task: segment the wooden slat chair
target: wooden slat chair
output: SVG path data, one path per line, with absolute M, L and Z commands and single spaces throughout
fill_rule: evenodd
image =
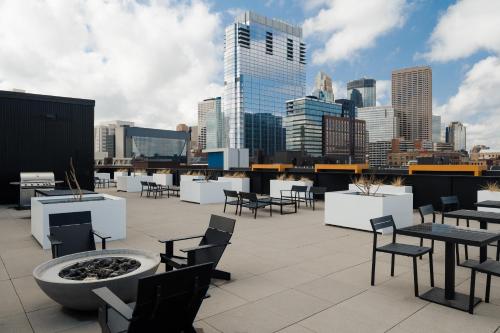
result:
M 219 279 L 230 280 L 230 273 L 223 271 L 217 269 L 217 265 L 222 257 L 225 250 L 229 244 L 233 233 L 236 220 L 216 215 L 211 215 L 209 226 L 204 235 L 199 235 L 182 237 L 166 240 L 160 240 L 160 242 L 165 244 L 165 253 L 161 253 L 161 262 L 165 264 L 166 272 L 175 268 L 179 268 L 196 265 L 208 262 L 213 263 L 213 272 L 212 277 Z M 196 238 L 202 238 L 198 246 L 181 249 L 180 251 L 187 254 L 187 257 L 183 257 L 174 255 L 174 243 L 183 240 L 195 239 Z
M 92 228 L 91 215 L 91 211 L 83 211 L 79 212 L 63 213 L 53 214 L 49 214 L 49 230 L 50 234 L 47 236 L 51 244 L 52 256 L 54 258 L 75 253 L 96 250 L 96 246 L 94 236 L 99 237 L 102 241 L 102 249 L 106 249 L 106 239 L 112 238 L 103 236 Z
M 399 255 L 413 258 L 414 288 L 415 297 L 419 297 L 418 285 L 417 258 L 425 254 L 429 253 L 430 282 L 432 287 L 434 287 L 434 281 L 433 264 L 432 249 L 428 247 L 422 247 L 414 245 L 398 243 L 396 241 L 397 229 L 394 221 L 392 215 L 388 215 L 370 220 L 374 236 L 373 241 L 372 259 L 371 286 L 375 285 L 376 252 L 381 252 L 391 254 L 391 276 L 394 276 L 395 256 Z M 380 246 L 377 245 L 377 239 L 378 231 L 387 228 L 393 228 L 392 242 L 388 244 Z
M 109 289 L 105 287 L 92 290 L 99 299 L 98 319 L 102 332 L 111 333 L 123 332 L 138 333 L 171 332 L 196 333 L 193 323 L 209 287 L 212 268 L 212 263 L 207 263 L 142 278 L 138 281 L 136 302 L 126 304 Z

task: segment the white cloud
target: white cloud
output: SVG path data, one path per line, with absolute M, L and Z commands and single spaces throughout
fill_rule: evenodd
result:
M 500 0 L 462 0 L 449 7 L 439 20 L 430 37 L 429 42 L 431 48 L 430 52 L 424 54 L 425 58 L 432 61 L 446 61 L 463 58 L 467 57 L 480 50 L 493 51 L 491 52 L 500 53 L 500 25 L 499 21 L 500 15 Z
M 379 106 L 383 106 L 390 105 L 392 104 L 391 97 L 391 91 L 392 87 L 391 84 L 391 80 L 377 80 L 376 83 L 376 105 Z
M 304 32 L 307 37 L 316 37 L 324 41 L 324 48 L 315 51 L 312 55 L 313 62 L 317 64 L 347 60 L 357 55 L 359 51 L 373 47 L 377 39 L 390 31 L 403 25 L 405 20 L 405 13 L 410 9 L 405 0 L 376 0 L 364 1 L 361 5 L 358 1 L 346 0 L 314 0 L 314 6 L 327 4 L 327 7 L 320 10 L 317 15 L 308 19 L 304 23 Z
M 221 77 L 222 61 L 222 32 L 219 16 L 211 12 L 209 6 L 203 1 L 184 2 L 153 0 L 146 5 L 130 0 L 102 1 L 28 0 L 24 1 L 6 0 L 0 2 L 0 89 L 22 88 L 30 92 L 96 99 L 96 121 L 115 119 L 132 120 L 143 126 L 162 128 L 171 128 L 180 122 L 192 123 L 196 118 L 197 101 L 222 93 L 220 82 L 214 82 L 212 78 Z
M 447 123 L 458 120 L 464 122 L 467 126 L 467 145 L 469 149 L 476 144 L 485 144 L 500 150 L 500 93 L 500 57 L 495 56 L 491 56 L 476 63 L 467 73 L 464 80 L 461 84 L 456 95 L 450 98 L 447 103 L 437 108 L 436 113 L 441 114 L 443 122 Z

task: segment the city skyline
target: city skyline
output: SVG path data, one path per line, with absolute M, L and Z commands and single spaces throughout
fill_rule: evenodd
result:
M 42 2 L 24 2 L 22 9 L 14 0 L 0 3 L 0 30 L 11 32 L 4 36 L 0 53 L 0 89 L 9 90 L 19 88 L 34 93 L 70 95 L 76 90 L 82 96 L 96 99 L 96 122 L 114 119 L 128 119 L 140 125 L 173 129 L 178 122 L 195 123 L 197 102 L 221 94 L 223 83 L 222 70 L 223 28 L 234 20 L 235 15 L 249 9 L 264 15 L 304 26 L 308 55 L 306 70 L 306 92 L 310 93 L 316 72 L 321 70 L 332 77 L 336 99 L 346 96 L 346 81 L 368 76 L 377 80 L 378 104 L 389 105 L 390 72 L 395 69 L 420 65 L 430 65 L 433 70 L 433 112 L 442 116 L 442 122 L 461 121 L 467 126 L 468 147 L 483 143 L 493 148 L 500 148 L 497 124 L 500 100 L 495 93 L 500 87 L 500 31 L 494 21 L 500 12 L 499 2 L 494 0 L 462 1 L 373 1 L 352 13 L 349 1 L 274 1 L 258 2 L 232 1 L 173 3 L 150 1 L 131 2 L 126 6 L 115 2 L 65 6 L 62 10 L 56 2 L 52 7 Z M 27 30 L 11 19 L 21 12 L 33 22 Z M 76 23 L 64 19 L 73 15 L 82 18 Z M 478 28 L 471 32 L 462 18 Z M 172 29 L 178 31 L 177 37 L 164 33 Z M 348 38 L 346 43 L 334 43 L 342 37 Z M 360 26 L 353 23 L 364 19 L 367 23 Z M 120 30 L 119 39 L 110 40 Z M 382 14 L 389 20 L 376 20 Z M 129 52 L 131 45 L 137 45 L 134 52 Z M 200 33 L 193 36 L 193 28 Z

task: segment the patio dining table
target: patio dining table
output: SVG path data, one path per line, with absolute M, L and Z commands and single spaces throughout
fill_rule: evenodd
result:
M 484 230 L 453 226 L 444 224 L 427 223 L 416 225 L 399 229 L 398 228 L 397 233 L 403 235 L 445 242 L 445 289 L 435 287 L 420 296 L 419 298 L 432 302 L 464 311 L 468 311 L 469 307 L 469 296 L 461 293 L 455 292 L 455 247 L 460 244 L 479 247 L 483 247 L 492 242 L 500 239 L 500 233 L 493 232 Z M 482 300 L 475 296 L 473 305 L 476 305 Z

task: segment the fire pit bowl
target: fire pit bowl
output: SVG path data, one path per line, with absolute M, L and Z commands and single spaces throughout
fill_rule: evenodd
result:
M 137 280 L 155 273 L 160 263 L 160 255 L 151 252 L 133 249 L 112 249 L 83 252 L 52 259 L 34 268 L 33 275 L 40 288 L 52 299 L 63 306 L 71 309 L 88 311 L 98 309 L 97 297 L 91 291 L 100 287 L 107 287 L 111 290 L 120 298 L 126 302 L 134 301 L 137 293 Z M 113 267 L 123 275 L 105 277 L 82 280 L 60 277 L 68 273 L 68 268 L 74 269 L 76 263 L 82 264 L 91 261 L 97 262 L 97 266 L 101 265 L 109 270 L 109 260 L 116 261 L 112 258 L 120 258 Z M 123 268 L 124 262 L 123 258 L 131 260 L 135 265 L 127 271 L 127 267 Z M 106 259 L 102 264 L 94 259 Z

